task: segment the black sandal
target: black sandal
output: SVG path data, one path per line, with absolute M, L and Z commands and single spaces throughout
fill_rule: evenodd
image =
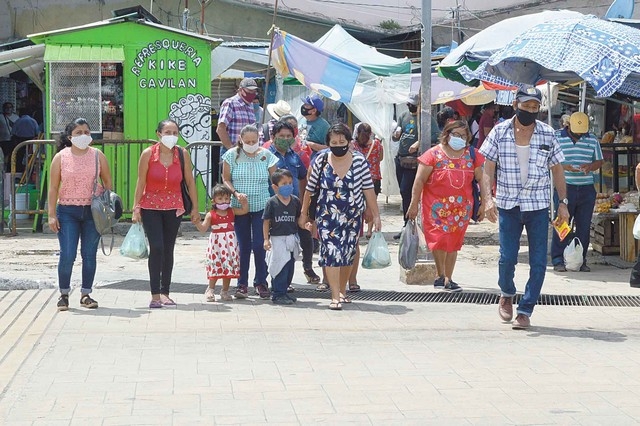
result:
M 60 296 L 57 303 L 57 307 L 58 311 L 67 311 L 69 308 L 69 300 L 68 295 L 65 294 Z
M 86 308 L 93 309 L 98 308 L 98 302 L 93 299 L 87 294 L 86 294 L 82 296 L 80 301 L 80 305 Z
M 313 270 L 314 269 L 309 269 L 304 271 L 304 274 L 306 279 L 308 283 L 312 284 L 316 284 L 320 283 L 321 279 Z
M 357 283 L 349 283 L 348 286 L 348 291 L 351 292 L 358 292 L 362 289 L 361 288 Z

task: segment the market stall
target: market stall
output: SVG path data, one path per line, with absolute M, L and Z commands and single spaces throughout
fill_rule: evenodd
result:
M 123 17 L 82 26 L 29 35 L 33 42 L 45 45 L 44 59 L 46 66 L 46 103 L 48 111 L 45 124 L 46 137 L 55 137 L 69 122 L 78 117 L 86 118 L 96 139 L 122 141 L 122 144 L 105 144 L 105 152 L 112 168 L 115 189 L 122 195 L 126 208 L 130 207 L 137 176 L 137 165 L 140 153 L 146 145 L 140 143 L 127 145 L 126 141 L 154 139 L 156 126 L 161 119 L 171 118 L 179 123 L 182 144 L 194 141 L 211 140 L 211 51 L 221 40 L 183 31 L 145 20 Z

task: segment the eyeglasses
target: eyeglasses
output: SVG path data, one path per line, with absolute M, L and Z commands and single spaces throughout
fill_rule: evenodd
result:
M 456 137 L 462 138 L 466 138 L 467 135 L 466 134 L 462 134 L 457 132 L 451 132 L 450 135 Z

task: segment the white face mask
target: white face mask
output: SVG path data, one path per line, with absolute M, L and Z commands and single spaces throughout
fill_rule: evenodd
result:
M 92 137 L 89 135 L 82 134 L 84 135 L 72 136 L 70 139 L 72 145 L 79 149 L 83 150 L 87 149 L 89 145 L 92 141 Z
M 251 145 L 247 144 L 243 144 L 243 149 L 246 153 L 250 154 L 254 154 L 260 147 L 258 143 Z
M 178 140 L 178 136 L 170 135 L 163 135 L 161 138 L 161 143 L 168 148 L 171 149 L 176 145 Z

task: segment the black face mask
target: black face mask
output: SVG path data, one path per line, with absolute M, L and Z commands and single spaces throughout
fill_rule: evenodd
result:
M 568 130 L 568 132 L 571 136 L 573 140 L 577 141 L 582 138 L 585 134 L 578 134 L 574 133 L 570 130 Z
M 302 116 L 306 116 L 304 117 L 311 115 L 310 113 L 311 109 L 308 109 L 303 106 L 301 106 L 300 111 Z
M 408 108 L 411 113 L 416 113 L 418 108 L 416 105 L 408 104 Z
M 341 157 L 347 154 L 349 148 L 348 144 L 343 146 L 331 146 L 330 149 L 333 155 L 337 157 Z
M 538 116 L 538 112 L 534 113 L 527 111 L 519 109 L 516 109 L 516 115 L 519 122 L 524 126 L 528 126 L 534 123 Z

